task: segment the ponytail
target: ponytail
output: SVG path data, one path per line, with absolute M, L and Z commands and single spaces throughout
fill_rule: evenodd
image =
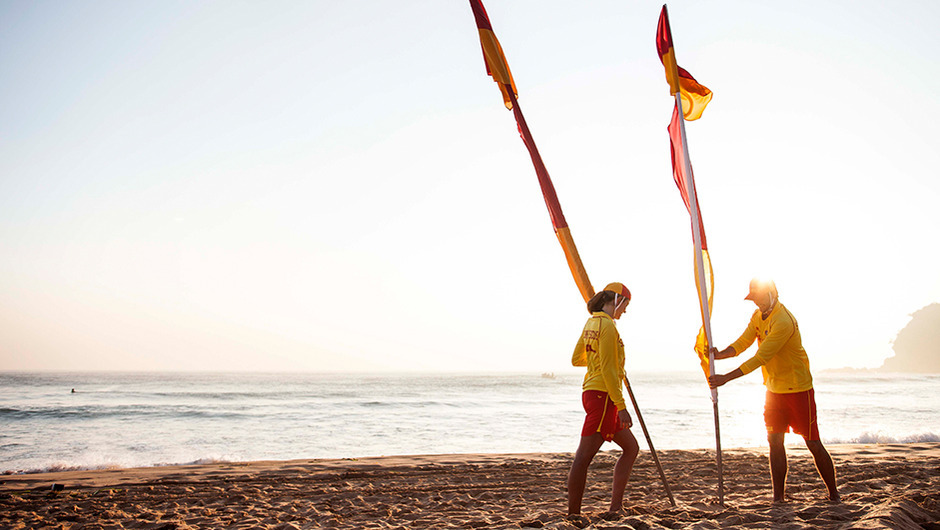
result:
M 593 296 L 587 303 L 587 308 L 590 313 L 599 312 L 608 302 L 613 300 L 616 293 L 612 291 L 600 291 Z

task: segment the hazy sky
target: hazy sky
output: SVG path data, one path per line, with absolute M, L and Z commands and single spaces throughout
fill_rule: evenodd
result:
M 486 370 L 565 371 L 587 314 L 555 236 L 527 153 L 495 84 L 486 75 L 473 17 L 467 0 L 187 2 L 161 1 L 5 1 L 0 11 L 0 369 L 321 370 Z M 813 368 L 880 366 L 911 312 L 940 299 L 940 174 L 940 31 L 940 2 L 750 1 L 670 2 L 669 7 L 678 63 L 716 94 L 702 119 L 686 127 L 716 280 L 713 329 L 719 348 L 738 338 L 755 306 L 742 299 L 754 274 L 776 278 L 782 301 L 797 315 Z M 699 326 L 689 219 L 671 175 L 667 128 L 673 104 L 653 42 L 661 2 L 628 1 L 487 0 L 485 4 L 515 77 L 522 107 L 551 176 L 594 287 L 618 280 L 630 286 L 634 301 L 619 324 L 628 352 L 628 369 L 697 369 L 691 347 Z

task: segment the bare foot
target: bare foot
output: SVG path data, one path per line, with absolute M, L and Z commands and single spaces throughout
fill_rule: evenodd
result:
M 582 529 L 590 525 L 590 519 L 580 514 L 570 514 L 565 518 L 577 527 Z

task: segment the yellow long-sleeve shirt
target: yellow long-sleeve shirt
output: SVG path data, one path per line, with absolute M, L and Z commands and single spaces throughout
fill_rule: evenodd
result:
M 619 410 L 626 410 L 621 384 L 624 376 L 624 366 L 625 356 L 623 343 L 612 319 L 609 315 L 601 311 L 593 313 L 586 323 L 573 352 L 572 366 L 587 366 L 587 371 L 582 386 L 582 390 L 594 390 L 606 392 Z
M 801 342 L 801 337 L 797 321 L 789 311 L 778 301 L 767 317 L 763 318 L 759 309 L 754 312 L 746 330 L 731 346 L 738 355 L 747 349 L 757 339 L 759 345 L 756 354 L 740 366 L 741 371 L 746 374 L 761 366 L 764 384 L 769 391 L 777 393 L 792 393 L 805 391 L 813 388 L 808 358 Z

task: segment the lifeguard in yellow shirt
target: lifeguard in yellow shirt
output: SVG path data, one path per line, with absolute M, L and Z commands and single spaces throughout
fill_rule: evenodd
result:
M 624 347 L 614 322 L 621 317 L 631 299 L 631 292 L 622 283 L 611 283 L 602 291 L 594 295 L 586 305 L 591 316 L 586 323 L 572 355 L 572 365 L 588 367 L 582 387 L 582 403 L 586 414 L 579 445 L 568 476 L 568 516 L 579 516 L 588 468 L 594 456 L 605 441 L 613 441 L 621 447 L 622 453 L 614 468 L 610 512 L 620 512 L 627 482 L 638 453 L 638 443 L 629 429 L 633 423 L 624 401 L 621 383 L 624 378 Z
M 797 320 L 778 300 L 776 285 L 772 282 L 755 279 L 750 282 L 747 299 L 754 302 L 758 308 L 753 314 L 747 328 L 735 342 L 721 352 L 712 347 L 711 352 L 716 360 L 736 357 L 758 340 L 758 348 L 756 354 L 728 374 L 717 374 L 709 378 L 710 387 L 716 388 L 761 367 L 766 393 L 764 415 L 770 449 L 769 455 L 774 502 L 783 502 L 787 470 L 787 459 L 784 444 L 784 434 L 789 431 L 802 435 L 828 491 L 830 500 L 836 502 L 840 500 L 833 461 L 821 442 L 817 423 L 814 393 L 808 358 L 802 344 Z

